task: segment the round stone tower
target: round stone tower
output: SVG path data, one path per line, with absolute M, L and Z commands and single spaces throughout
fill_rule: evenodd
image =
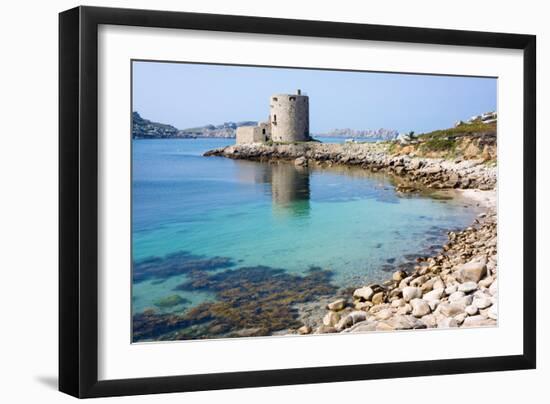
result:
M 302 95 L 299 89 L 296 94 L 279 94 L 271 96 L 270 105 L 271 139 L 276 142 L 285 142 L 306 141 L 310 140 L 309 131 L 309 99 L 307 95 Z

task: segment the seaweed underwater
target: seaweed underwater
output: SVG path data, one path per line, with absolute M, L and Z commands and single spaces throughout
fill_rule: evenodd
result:
M 299 327 L 297 304 L 316 300 L 320 297 L 334 295 L 338 289 L 331 281 L 333 272 L 312 266 L 303 275 L 291 274 L 283 269 L 264 266 L 253 266 L 237 268 L 227 268 L 235 265 L 231 259 L 221 257 L 207 258 L 181 252 L 161 258 L 150 258 L 134 264 L 134 282 L 140 282 L 147 279 L 162 279 L 186 273 L 186 280 L 175 287 L 175 291 L 206 291 L 214 294 L 216 300 L 201 303 L 195 306 L 171 313 L 163 313 L 154 308 L 149 308 L 133 316 L 133 342 L 163 340 L 161 341 L 215 338 L 224 338 L 271 335 L 275 332 Z

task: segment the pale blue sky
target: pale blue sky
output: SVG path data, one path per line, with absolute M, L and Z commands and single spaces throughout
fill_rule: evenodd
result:
M 337 128 L 368 129 L 386 128 L 419 133 L 452 126 L 454 122 L 484 112 L 496 110 L 497 79 L 483 78 L 315 70 L 150 62 L 133 62 L 133 110 L 139 112 L 143 118 L 173 125 L 180 129 L 208 124 L 218 124 L 229 121 L 266 120 L 269 113 L 269 98 L 271 94 L 294 92 L 299 88 L 310 96 L 310 128 L 312 133 L 318 133 Z

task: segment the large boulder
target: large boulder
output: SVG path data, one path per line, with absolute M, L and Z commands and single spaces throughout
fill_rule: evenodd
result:
M 458 270 L 458 276 L 461 282 L 471 281 L 476 283 L 486 276 L 487 272 L 487 260 L 485 256 L 481 258 L 476 258 L 460 266 Z
M 412 315 L 415 317 L 419 318 L 431 313 L 431 309 L 427 301 L 422 299 L 417 298 L 411 300 L 410 303 L 413 310 L 412 311 Z

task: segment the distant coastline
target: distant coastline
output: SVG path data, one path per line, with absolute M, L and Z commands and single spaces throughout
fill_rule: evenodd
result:
M 257 121 L 224 122 L 226 123 L 216 125 L 210 124 L 193 128 L 179 129 L 171 125 L 152 121 L 142 117 L 138 112 L 134 111 L 132 115 L 132 137 L 135 139 L 168 139 L 181 138 L 185 139 L 202 138 L 235 138 L 237 128 L 243 126 L 252 126 L 257 125 Z
M 221 138 L 232 139 L 236 138 L 236 128 L 246 126 L 256 126 L 259 122 L 253 121 L 225 122 L 221 124 L 208 124 L 198 127 L 179 129 L 169 124 L 160 123 L 143 118 L 136 110 L 132 115 L 132 137 L 135 139 L 169 139 L 180 138 L 185 139 L 208 138 Z M 344 129 L 334 129 L 328 132 L 312 134 L 313 138 L 342 138 L 388 140 L 395 140 L 399 134 L 396 130 L 380 128 L 375 130 L 371 129 L 359 130 L 346 128 Z

